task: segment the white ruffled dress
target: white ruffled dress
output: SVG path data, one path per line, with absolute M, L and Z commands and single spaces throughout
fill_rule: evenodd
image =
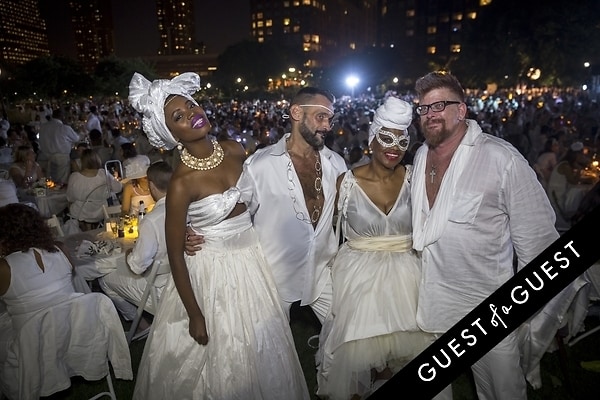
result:
M 387 366 L 395 373 L 433 342 L 433 337 L 419 329 L 416 322 L 417 301 L 421 274 L 421 261 L 412 249 L 411 233 L 412 229 L 409 177 L 411 171 L 408 165 L 405 181 L 394 206 L 388 214 L 383 213 L 368 197 L 357 183 L 352 171 L 347 172 L 341 185 L 338 206 L 340 213 L 342 231 L 347 240 L 341 246 L 332 265 L 333 297 L 331 313 L 324 323 L 320 338 L 320 348 L 317 355 L 318 374 L 318 395 L 325 399 L 350 399 L 353 394 L 366 395 L 372 390 L 371 368 L 380 372 Z

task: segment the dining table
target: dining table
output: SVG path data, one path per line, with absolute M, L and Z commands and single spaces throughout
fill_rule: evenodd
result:
M 67 191 L 66 187 L 62 188 L 55 187 L 57 188 L 34 188 L 26 190 L 20 189 L 17 192 L 17 196 L 20 202 L 31 203 L 36 205 L 38 210 L 43 217 L 48 218 L 52 217 L 52 215 L 61 215 L 69 205 L 67 198 Z
M 90 283 L 116 269 L 118 264 L 126 263 L 125 257 L 127 250 L 134 247 L 137 236 L 137 229 L 132 232 L 127 232 L 123 237 L 119 237 L 111 231 L 107 231 L 105 227 L 81 232 L 65 236 L 60 239 L 64 244 L 69 257 L 74 265 L 73 284 L 77 292 L 87 293 L 91 292 Z

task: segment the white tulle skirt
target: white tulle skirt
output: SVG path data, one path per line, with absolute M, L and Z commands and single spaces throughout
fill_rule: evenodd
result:
M 339 250 L 332 268 L 333 300 L 331 313 L 324 323 L 320 338 L 320 348 L 317 354 L 318 374 L 318 394 L 321 398 L 346 400 L 357 394 L 364 396 L 372 390 L 372 368 L 381 373 L 387 366 L 394 374 L 434 341 L 433 336 L 419 330 L 415 320 L 420 278 L 420 261 L 414 252 L 367 251 L 353 250 L 345 243 Z

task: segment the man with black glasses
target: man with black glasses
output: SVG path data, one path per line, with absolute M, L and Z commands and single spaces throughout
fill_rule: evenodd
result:
M 463 88 L 455 77 L 446 72 L 432 72 L 418 79 L 415 86 L 419 101 L 416 107 L 425 141 L 416 154 L 411 189 L 413 209 L 413 247 L 422 254 L 422 280 L 418 300 L 417 322 L 423 330 L 440 335 L 451 328 L 504 283 L 556 240 L 559 236 L 554 227 L 555 214 L 542 187 L 528 162 L 511 144 L 500 138 L 484 133 L 475 120 L 468 119 Z M 517 329 L 472 366 L 479 400 L 527 399 L 527 386 L 522 367 Z M 447 398 L 452 398 L 450 386 L 443 391 Z M 513 262 L 515 255 L 519 263 L 515 266 Z

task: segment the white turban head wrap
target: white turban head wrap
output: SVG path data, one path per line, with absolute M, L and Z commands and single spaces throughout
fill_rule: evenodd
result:
M 164 79 L 158 79 L 151 82 L 142 75 L 136 72 L 131 79 L 129 86 L 129 101 L 133 108 L 143 115 L 142 123 L 142 127 L 148 138 L 151 145 L 158 148 L 165 148 L 169 150 L 175 147 L 178 141 L 171 133 L 166 124 L 164 112 L 165 101 L 169 95 L 180 95 L 190 100 L 197 105 L 197 103 L 191 96 L 200 89 L 200 78 L 198 74 L 189 72 L 181 74 L 170 80 Z
M 369 145 L 378 131 L 383 127 L 402 130 L 405 131 L 411 125 L 413 114 L 413 107 L 407 102 L 398 98 L 390 96 L 385 100 L 383 104 L 376 109 L 374 117 L 369 129 L 369 136 L 368 140 Z

